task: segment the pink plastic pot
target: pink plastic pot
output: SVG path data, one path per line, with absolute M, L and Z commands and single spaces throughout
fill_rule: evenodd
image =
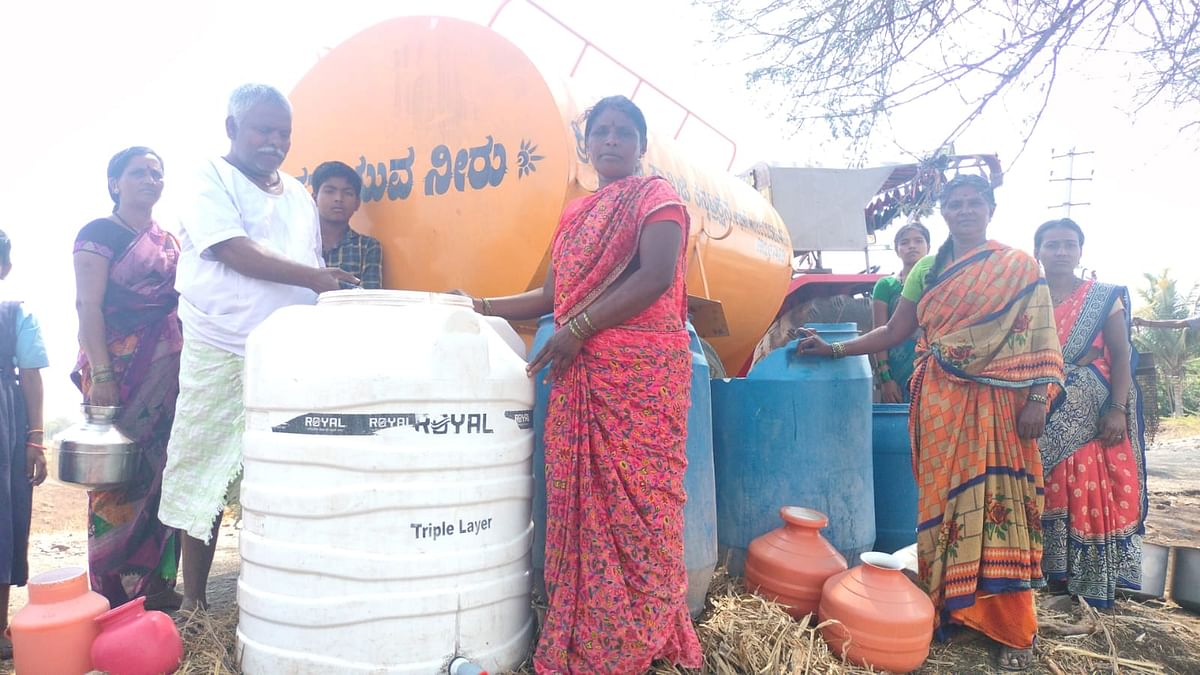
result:
M 164 673 L 172 673 L 179 667 L 183 654 L 182 640 L 173 621 L 163 612 L 144 610 L 144 597 L 139 597 L 103 614 L 94 620 L 100 625 L 100 634 L 93 643 L 91 653 L 94 668 L 106 672 L 110 675 L 160 675 Z

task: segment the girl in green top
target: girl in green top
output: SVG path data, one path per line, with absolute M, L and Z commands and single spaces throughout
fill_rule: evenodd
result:
M 880 279 L 872 291 L 873 326 L 877 328 L 886 324 L 898 306 L 904 282 L 917 264 L 927 255 L 930 249 L 930 235 L 928 229 L 919 222 L 912 222 L 900 228 L 894 236 L 894 250 L 903 263 L 903 268 L 898 274 Z M 915 356 L 916 338 L 915 334 L 895 347 L 875 354 L 875 368 L 881 384 L 881 402 L 886 403 L 900 403 L 909 401 L 909 381 L 913 372 L 913 363 Z

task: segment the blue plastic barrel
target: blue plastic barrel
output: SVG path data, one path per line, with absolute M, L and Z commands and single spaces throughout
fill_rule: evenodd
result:
M 872 377 L 867 356 L 838 359 L 795 355 L 796 340 L 760 359 L 746 377 L 712 381 L 712 400 L 719 554 L 733 575 L 743 575 L 746 550 L 753 539 L 779 526 L 778 512 L 781 506 L 805 506 L 827 514 L 830 525 L 821 533 L 849 560 L 858 560 L 858 554 L 872 549 L 875 538 L 875 507 L 871 449 Z M 854 323 L 810 324 L 827 341 L 851 340 L 857 333 Z
M 688 463 L 684 479 L 684 487 L 687 498 L 684 515 L 685 562 L 688 574 L 688 606 L 693 618 L 701 613 L 713 574 L 718 563 L 715 476 L 713 449 L 710 371 L 699 337 L 689 321 L 688 327 L 692 360 L 691 394 L 688 412 L 686 454 Z
M 540 598 L 547 598 L 544 579 L 544 568 L 546 533 L 546 528 L 545 449 L 545 429 L 550 385 L 543 381 L 549 370 L 547 366 L 535 375 L 535 399 L 533 415 L 534 435 L 534 450 L 532 460 L 534 484 L 534 493 L 532 503 L 534 528 L 535 527 L 532 551 L 532 562 L 534 591 Z M 546 314 L 539 319 L 536 333 L 529 352 L 529 360 L 532 361 L 554 332 L 553 314 Z
M 699 338 L 689 322 L 688 326 L 692 356 L 692 383 L 688 419 L 686 452 L 688 464 L 684 479 L 684 486 L 687 497 L 684 515 L 685 562 L 688 573 L 688 607 L 693 617 L 701 613 L 717 560 L 716 506 L 711 417 L 711 395 L 709 385 L 709 370 Z M 544 457 L 544 431 L 550 387 L 543 383 L 544 369 L 537 377 L 533 418 L 535 433 L 533 468 L 535 488 L 533 500 L 533 516 L 535 527 L 533 550 L 534 588 L 545 598 L 544 571 L 546 523 L 545 466 Z M 540 318 L 530 354 L 531 359 L 553 333 L 553 316 L 547 315 Z
M 916 542 L 917 519 L 917 487 L 912 471 L 911 445 L 908 427 L 909 404 L 875 404 L 873 408 L 873 452 L 876 538 L 875 550 L 891 553 Z

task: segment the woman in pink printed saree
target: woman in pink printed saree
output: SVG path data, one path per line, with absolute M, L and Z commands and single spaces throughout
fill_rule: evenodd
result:
M 527 367 L 531 376 L 548 364 L 552 381 L 545 434 L 547 508 L 546 577 L 549 605 L 535 657 L 537 673 L 641 673 L 657 658 L 695 669 L 703 659 L 686 605 L 683 525 L 686 424 L 690 375 L 684 279 L 688 218 L 680 198 L 665 179 L 635 175 L 647 140 L 644 116 L 630 100 L 619 96 L 603 99 L 586 114 L 585 138 L 590 162 L 599 174 L 599 191 L 566 207 L 552 242 L 552 266 L 544 287 L 514 297 L 475 299 L 479 311 L 512 319 L 533 318 L 553 309 L 557 331 Z
M 177 313 L 178 295 L 173 286 L 180 248 L 172 235 L 162 230 L 152 218 L 152 210 L 163 189 L 163 165 L 158 155 L 148 148 L 135 146 L 116 154 L 109 163 L 109 190 L 115 205 L 112 214 L 85 225 L 77 237 L 74 249 L 81 350 L 72 377 L 88 405 L 121 407 L 114 424 L 138 445 L 143 456 L 133 481 L 113 489 L 89 491 L 88 528 L 89 571 L 92 589 L 104 595 L 114 607 L 144 595 L 147 609 L 177 609 L 182 599 L 174 590 L 181 542 L 175 529 L 164 526 L 158 518 L 163 466 L 174 416 L 182 335 Z
M 1130 340 L 1130 301 L 1127 289 L 1076 276 L 1085 234 L 1076 221 L 1066 218 L 1042 223 L 1035 235 L 1035 251 L 1045 270 L 1066 367 L 1065 383 L 1052 400 L 1049 418 L 1039 442 L 1046 482 L 1046 505 L 1043 514 L 1044 547 L 1043 568 L 1051 591 L 1081 597 L 1095 607 L 1112 607 L 1117 588 L 1141 588 L 1141 541 L 1147 509 L 1145 452 L 1139 393 L 1133 379 L 1137 354 Z

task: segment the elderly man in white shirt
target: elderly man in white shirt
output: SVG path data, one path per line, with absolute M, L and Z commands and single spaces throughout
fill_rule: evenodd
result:
M 236 496 L 241 471 L 243 427 L 242 372 L 246 336 L 278 307 L 314 303 L 319 292 L 338 289 L 343 282 L 357 285 L 357 279 L 340 269 L 323 267 L 318 215 L 311 197 L 300 182 L 278 170 L 290 147 L 291 107 L 285 96 L 270 86 L 251 84 L 237 88 L 231 96 L 225 128 L 232 144 L 228 155 L 203 164 L 181 219 L 181 253 L 176 280 L 184 339 L 180 370 L 180 391 L 167 455 L 159 517 L 163 523 L 183 531 L 184 610 L 207 608 L 206 586 L 224 506 Z

